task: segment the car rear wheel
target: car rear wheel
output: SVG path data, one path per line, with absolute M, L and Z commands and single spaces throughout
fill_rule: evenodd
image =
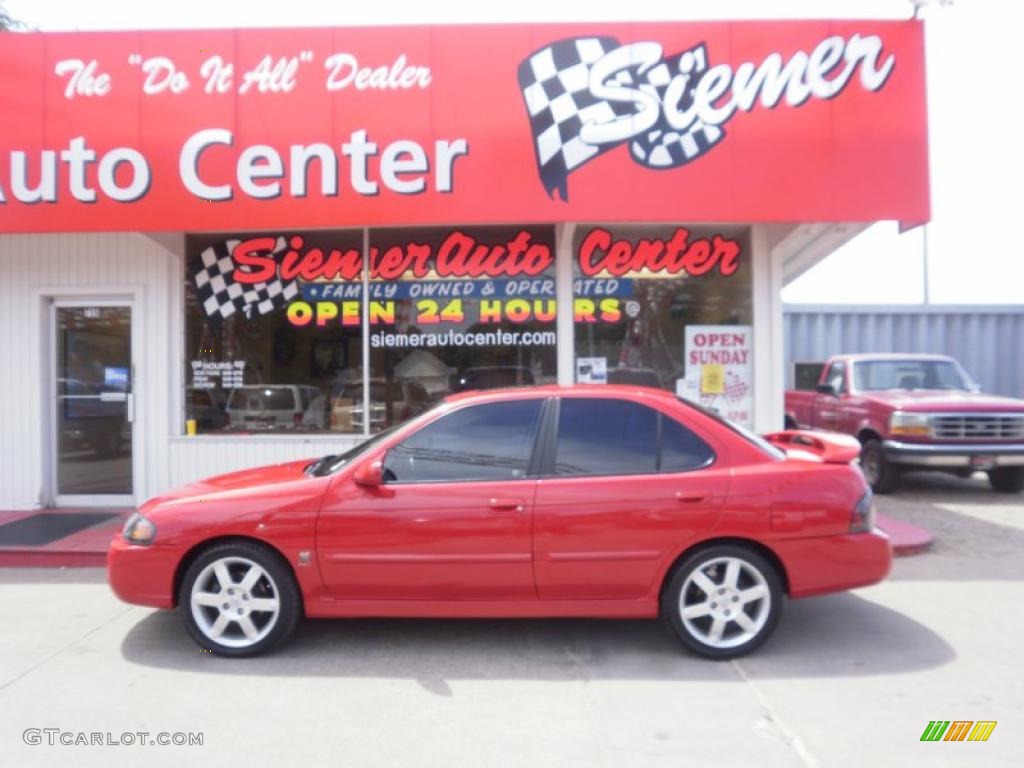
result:
M 860 467 L 868 483 L 874 492 L 880 494 L 890 493 L 898 487 L 899 477 L 898 470 L 889 462 L 885 455 L 881 442 L 876 439 L 868 439 L 863 443 L 860 458 Z
M 1004 493 L 1018 493 L 1024 490 L 1024 467 L 1018 467 L 1002 467 L 991 470 L 988 473 L 990 483 L 994 490 Z
M 773 632 L 781 614 L 783 593 L 779 575 L 771 563 L 752 550 L 737 545 L 718 545 L 699 550 L 688 557 L 677 567 L 663 592 L 661 610 L 663 617 L 683 644 L 699 655 L 715 659 L 729 659 L 749 653 L 762 644 Z
M 200 646 L 219 655 L 237 657 L 256 655 L 267 651 L 285 640 L 293 631 L 301 614 L 301 596 L 290 570 L 277 553 L 267 547 L 251 542 L 217 544 L 203 552 L 190 565 L 183 577 L 179 593 L 179 609 L 187 631 Z

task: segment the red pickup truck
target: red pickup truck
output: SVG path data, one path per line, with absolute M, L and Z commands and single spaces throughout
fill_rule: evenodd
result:
M 878 494 L 896 489 L 902 469 L 934 469 L 968 476 L 976 471 L 986 471 L 993 489 L 1014 494 L 1024 489 L 1024 401 L 983 394 L 955 359 L 936 355 L 908 354 L 863 354 L 833 356 L 822 367 L 814 391 L 790 390 L 785 395 L 786 429 L 815 429 L 841 432 L 857 437 L 862 445 L 860 465 L 869 483 Z

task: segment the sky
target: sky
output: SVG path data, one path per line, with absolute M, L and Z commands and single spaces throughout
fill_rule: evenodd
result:
M 1019 188 L 1024 177 L 1024 153 L 1020 146 L 1020 87 L 1011 53 L 1021 47 L 1019 30 L 1024 27 L 1024 4 L 1013 0 L 929 0 L 921 11 L 925 21 L 932 212 L 932 222 L 926 227 L 898 235 L 895 222 L 877 223 L 783 289 L 786 303 L 919 303 L 925 299 L 924 265 L 927 260 L 928 299 L 931 303 L 1024 304 L 1024 248 L 1009 229 L 1021 217 Z M 332 26 L 445 23 L 800 18 L 909 18 L 915 10 L 910 0 L 648 0 L 638 3 L 529 0 L 501 3 L 390 0 L 378 3 L 295 0 L 268 2 L 224 0 L 176 0 L 172 3 L 134 0 L 5 0 L 7 12 L 33 29 L 74 30 L 286 26 Z

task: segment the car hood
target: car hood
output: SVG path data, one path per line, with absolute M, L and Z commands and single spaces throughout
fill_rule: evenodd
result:
M 1015 411 L 1024 412 L 1024 401 L 1011 398 L 959 390 L 921 390 L 888 390 L 859 393 L 866 399 L 901 410 L 916 412 L 954 412 Z
M 307 479 L 304 470 L 314 459 L 304 459 L 297 461 L 270 465 L 237 471 L 207 478 L 181 486 L 147 502 L 143 509 L 158 505 L 169 506 L 190 502 L 216 500 L 239 499 L 254 495 L 267 495 L 272 493 L 274 488 L 285 487 L 291 482 Z

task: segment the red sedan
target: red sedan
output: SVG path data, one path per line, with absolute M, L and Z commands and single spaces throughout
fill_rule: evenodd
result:
M 773 632 L 785 600 L 872 584 L 886 577 L 892 556 L 888 538 L 874 527 L 872 496 L 855 460 L 860 445 L 846 436 L 784 431 L 764 440 L 662 390 L 612 385 L 527 388 L 456 395 L 407 424 L 376 436 L 347 453 L 227 474 L 190 485 L 145 503 L 112 543 L 107 558 L 113 591 L 126 602 L 180 611 L 187 630 L 203 648 L 231 657 L 269 650 L 290 635 L 301 617 L 663 617 L 684 645 L 705 657 L 730 658 L 753 650 Z

